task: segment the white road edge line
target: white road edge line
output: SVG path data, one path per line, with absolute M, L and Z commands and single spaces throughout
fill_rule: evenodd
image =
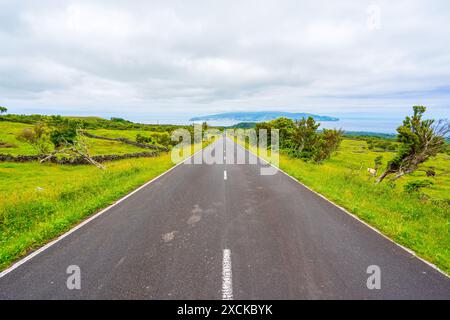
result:
M 51 247 L 60 241 L 84 226 L 90 222 L 97 218 L 101 215 L 114 207 L 152 183 L 181 165 L 185 163 L 196 155 L 204 150 L 204 147 L 189 157 L 181 161 L 177 164 L 153 179 L 129 193 L 111 205 L 85 220 L 54 240 L 48 243 L 15 263 L 10 267 L 6 269 L 0 273 L 0 278 L 1 278 L 13 271 L 33 258 Z
M 228 171 L 224 170 L 224 180 L 227 180 L 227 172 Z
M 250 150 L 245 148 L 238 143 L 234 142 L 240 147 L 249 152 L 267 164 L 273 167 L 290 178 L 298 183 L 307 189 L 338 208 L 345 213 L 349 215 L 380 235 L 389 241 L 402 249 L 410 254 L 430 267 L 434 269 L 448 278 L 450 278 L 450 275 L 446 273 L 435 265 L 419 256 L 412 250 L 396 242 L 390 238 L 374 227 L 362 220 L 358 217 L 344 208 L 336 204 L 321 194 L 307 186 L 294 177 L 287 173 L 283 170 L 264 159 Z M 228 136 L 227 138 L 231 140 Z
M 231 254 L 231 250 L 227 249 L 223 249 L 222 278 L 222 299 L 225 300 L 233 300 L 232 278 L 232 269 Z

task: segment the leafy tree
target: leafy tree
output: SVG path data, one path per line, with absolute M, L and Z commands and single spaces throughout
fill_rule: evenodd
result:
M 295 129 L 293 133 L 293 154 L 299 158 L 310 159 L 313 157 L 314 150 L 318 141 L 317 130 L 321 124 L 315 122 L 315 121 L 311 116 L 306 119 L 304 118 L 295 122 Z
M 279 144 L 281 149 L 286 149 L 291 147 L 292 145 L 292 136 L 295 129 L 295 122 L 291 119 L 285 117 L 281 117 L 279 118 L 274 120 L 270 122 L 271 126 L 272 127 L 279 130 Z
M 52 119 L 53 130 L 50 133 L 50 140 L 54 145 L 56 149 L 63 147 L 67 145 L 73 145 L 76 143 L 78 134 L 77 131 L 77 122 L 58 116 L 53 116 Z
M 295 129 L 295 125 L 293 120 L 283 117 L 281 117 L 274 120 L 267 122 L 257 123 L 255 127 L 256 133 L 259 140 L 260 129 L 265 129 L 267 132 L 267 146 L 270 147 L 272 142 L 271 130 L 275 129 L 279 130 L 279 149 L 288 149 L 291 147 L 293 130 Z
M 322 133 L 317 131 L 320 125 L 311 117 L 295 121 L 282 117 L 275 120 L 256 124 L 256 131 L 259 139 L 259 130 L 263 129 L 267 130 L 267 145 L 271 145 L 271 130 L 275 129 L 279 129 L 279 143 L 280 149 L 284 150 L 295 157 L 313 161 L 319 163 L 329 158 L 338 148 L 342 139 L 343 130 L 332 130 L 324 129 Z
M 260 137 L 260 130 L 266 130 L 267 134 L 267 146 L 268 148 L 271 144 L 271 135 L 272 123 L 270 122 L 264 122 L 260 123 L 257 123 L 255 128 L 258 141 Z
M 50 139 L 56 148 L 53 151 L 40 161 L 41 163 L 45 162 L 58 155 L 63 155 L 73 159 L 77 157 L 81 157 L 98 168 L 104 170 L 106 168 L 91 157 L 89 151 L 88 140 L 81 134 L 79 134 L 79 130 L 84 124 L 80 122 L 59 116 L 51 116 L 51 122 L 53 129 L 50 133 Z
M 385 172 L 377 179 L 377 183 L 383 181 L 388 175 L 395 174 L 395 176 L 390 180 L 394 181 L 406 174 L 413 172 L 418 169 L 418 166 L 426 161 L 431 157 L 436 156 L 439 152 L 443 152 L 446 148 L 446 144 L 445 140 L 450 131 L 450 125 L 448 121 L 442 120 L 437 122 L 431 119 L 423 120 L 422 117 L 426 109 L 424 106 L 413 106 L 414 115 L 405 119 L 402 126 L 397 129 L 400 146 L 394 159 L 388 162 Z
M 50 147 L 48 139 L 47 130 L 43 123 L 40 122 L 35 124 L 34 128 L 26 128 L 18 134 L 17 139 L 20 141 L 27 143 L 33 147 L 38 153 L 43 154 L 47 153 L 49 151 Z
M 316 143 L 313 147 L 313 151 L 312 160 L 317 163 L 323 162 L 325 160 L 330 158 L 333 153 L 337 150 L 342 140 L 343 131 L 334 129 L 328 130 L 330 129 L 324 129 L 322 134 L 317 135 Z
M 0 106 L 0 114 L 5 113 L 9 110 L 5 107 Z

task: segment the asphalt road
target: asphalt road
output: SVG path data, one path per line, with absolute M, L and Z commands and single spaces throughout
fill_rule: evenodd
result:
M 261 164 L 182 164 L 17 268 L 0 278 L 0 299 L 438 299 L 450 299 L 450 279 L 341 210 L 282 173 L 266 176 L 260 174 Z M 241 148 L 228 139 L 224 146 L 221 139 L 206 149 L 219 157 L 226 157 L 229 163 L 235 156 L 234 150 Z M 69 290 L 66 283 L 69 276 L 66 272 L 69 265 L 80 266 L 81 289 Z M 369 290 L 367 286 L 368 266 L 379 266 L 381 288 Z M 245 153 L 249 159 L 255 156 Z

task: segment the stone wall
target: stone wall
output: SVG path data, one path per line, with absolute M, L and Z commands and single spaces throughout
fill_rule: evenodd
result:
M 159 156 L 159 152 L 143 152 L 141 153 L 137 153 L 118 155 L 104 155 L 92 156 L 92 159 L 100 163 L 105 162 L 119 160 L 135 158 L 141 158 L 146 157 L 146 158 Z M 16 156 L 4 154 L 0 154 L 0 162 L 14 162 L 18 163 L 31 162 L 39 161 L 45 157 L 44 155 L 20 155 Z M 53 157 L 48 160 L 48 162 L 59 164 L 79 165 L 90 164 L 86 159 L 82 157 L 68 158 L 63 157 L 61 158 Z
M 168 151 L 168 148 L 152 145 L 140 143 L 126 139 L 127 138 L 111 138 L 107 137 L 99 136 L 83 131 L 82 134 L 83 135 L 87 137 L 95 139 L 99 139 L 111 141 L 116 141 L 131 145 L 142 148 L 149 149 L 164 151 Z

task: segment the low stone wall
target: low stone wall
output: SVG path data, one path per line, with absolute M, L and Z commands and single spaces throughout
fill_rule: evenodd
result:
M 144 158 L 155 157 L 160 154 L 157 152 L 143 152 L 141 153 L 137 153 L 118 155 L 104 155 L 92 156 L 92 159 L 100 163 L 119 160 L 137 158 Z M 0 154 L 0 162 L 14 162 L 18 163 L 33 162 L 38 161 L 44 158 L 44 155 L 20 155 L 16 156 L 3 154 Z M 79 165 L 90 164 L 84 157 L 69 158 L 61 157 L 63 158 L 52 157 L 47 161 L 53 163 L 67 165 Z
M 30 162 L 37 161 L 43 158 L 45 156 L 39 155 L 21 155 L 15 156 L 8 154 L 0 154 L 0 162 L 20 162 L 18 163 L 25 162 Z
M 126 139 L 127 138 L 111 138 L 107 137 L 99 136 L 83 131 L 81 134 L 87 137 L 95 139 L 99 139 L 111 141 L 116 141 L 131 145 L 142 148 L 149 149 L 164 151 L 168 151 L 168 149 L 167 148 L 158 146 L 140 143 Z

